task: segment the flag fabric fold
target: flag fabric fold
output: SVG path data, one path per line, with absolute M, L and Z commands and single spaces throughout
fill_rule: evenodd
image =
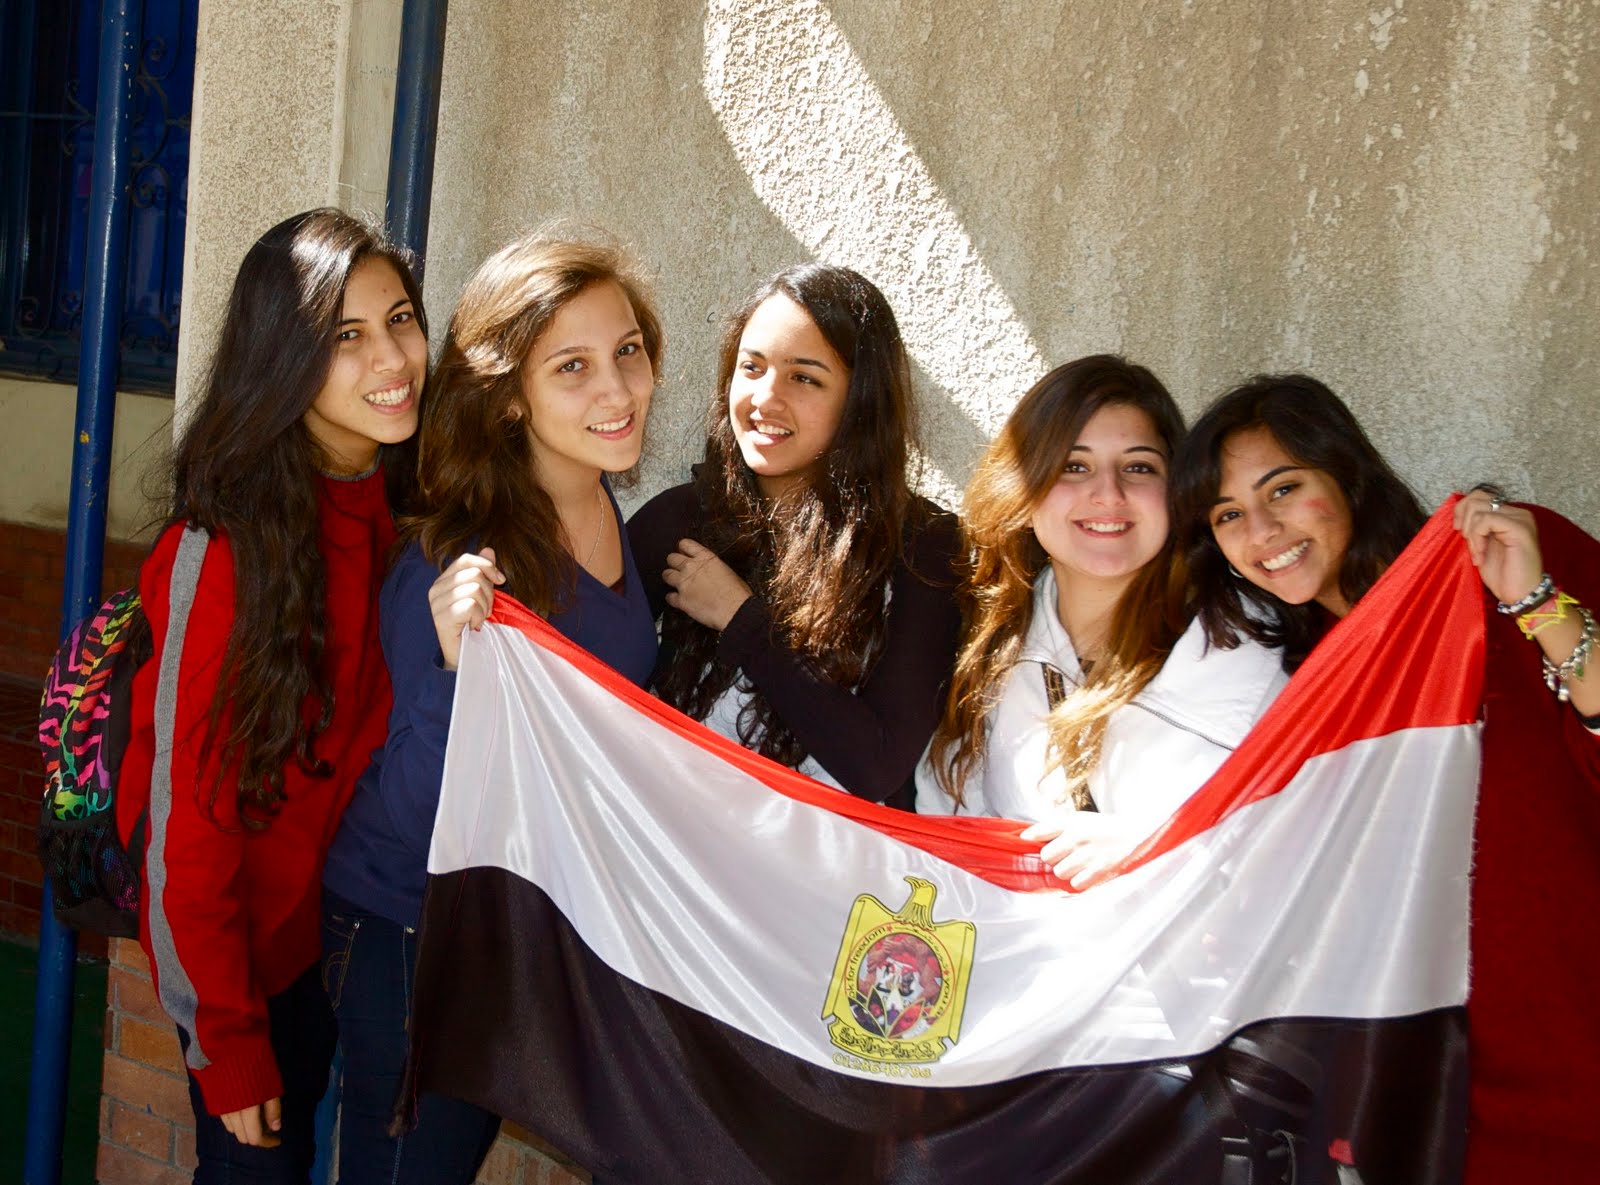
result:
M 916 817 L 845 796 L 741 749 L 645 695 L 509 599 L 464 647 L 432 854 L 412 1015 L 416 1085 L 465 1098 L 512 1118 L 609 1181 L 762 1182 L 1444 1182 L 1458 1178 L 1464 1129 L 1468 898 L 1483 657 L 1482 589 L 1448 520 L 1448 505 L 1309 660 L 1237 753 L 1109 882 L 1085 893 L 1063 892 L 1011 821 Z

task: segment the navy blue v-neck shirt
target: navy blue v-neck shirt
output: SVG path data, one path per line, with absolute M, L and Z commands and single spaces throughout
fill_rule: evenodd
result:
M 380 596 L 380 639 L 391 677 L 394 698 L 387 739 L 361 777 L 328 854 L 322 882 L 326 888 L 352 904 L 409 927 L 417 924 L 426 878 L 426 864 L 439 797 L 456 675 L 445 669 L 428 604 L 428 591 L 440 572 L 414 541 L 406 548 L 387 577 Z M 621 532 L 624 569 L 622 591 L 608 587 L 580 568 L 577 587 L 547 619 L 557 630 L 640 686 L 646 685 L 658 655 L 654 618 L 625 533 Z M 622 522 L 613 497 L 610 511 Z

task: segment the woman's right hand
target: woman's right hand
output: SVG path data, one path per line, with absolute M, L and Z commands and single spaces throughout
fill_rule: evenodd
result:
M 266 1148 L 276 1147 L 282 1142 L 278 1133 L 281 1129 L 281 1098 L 275 1097 L 262 1103 L 224 1114 L 219 1117 L 226 1130 L 242 1144 Z
M 1067 882 L 1073 891 L 1081 891 L 1105 882 L 1151 833 L 1149 822 L 1131 820 L 1125 815 L 1080 811 L 1061 816 L 1054 820 L 1035 822 L 1022 832 L 1020 838 L 1032 842 L 1042 842 L 1041 859 L 1059 879 Z
M 438 577 L 429 589 L 429 603 L 445 669 L 453 671 L 458 665 L 461 638 L 464 628 L 480 629 L 492 611 L 494 587 L 505 582 L 505 576 L 496 565 L 494 549 L 485 547 L 477 555 L 462 554 Z

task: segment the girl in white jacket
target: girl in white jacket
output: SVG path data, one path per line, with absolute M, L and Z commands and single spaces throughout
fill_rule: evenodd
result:
M 1170 461 L 1183 433 L 1182 418 L 1169 393 L 1148 369 L 1101 354 L 1063 365 L 1044 377 L 1025 395 L 979 464 L 966 493 L 964 531 L 972 554 L 964 595 L 964 636 L 943 718 L 918 775 L 918 810 L 927 813 L 989 814 L 1032 820 L 1047 863 L 1076 889 L 1097 883 L 1210 777 L 1276 695 L 1285 681 L 1277 652 L 1252 644 L 1226 651 L 1210 648 L 1186 611 L 1186 576 L 1169 543 L 1167 485 Z

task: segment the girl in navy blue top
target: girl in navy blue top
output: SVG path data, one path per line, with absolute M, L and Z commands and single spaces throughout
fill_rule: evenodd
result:
M 497 1132 L 499 1118 L 461 1101 L 423 1094 L 412 1132 L 392 1140 L 387 1133 L 406 1056 L 411 986 L 428 851 L 438 802 L 461 633 L 484 624 L 498 586 L 546 617 L 558 630 L 642 686 L 652 672 L 657 646 L 652 614 L 605 475 L 634 467 L 663 351 L 659 320 L 629 261 L 615 249 L 530 235 L 489 258 L 467 285 L 452 319 L 421 426 L 418 512 L 400 524 L 407 544 L 386 581 L 380 603 L 380 634 L 395 693 L 386 744 L 361 779 L 332 845 L 324 874 L 324 981 L 335 1008 L 345 1060 L 340 1142 L 340 1182 L 471 1183 Z

